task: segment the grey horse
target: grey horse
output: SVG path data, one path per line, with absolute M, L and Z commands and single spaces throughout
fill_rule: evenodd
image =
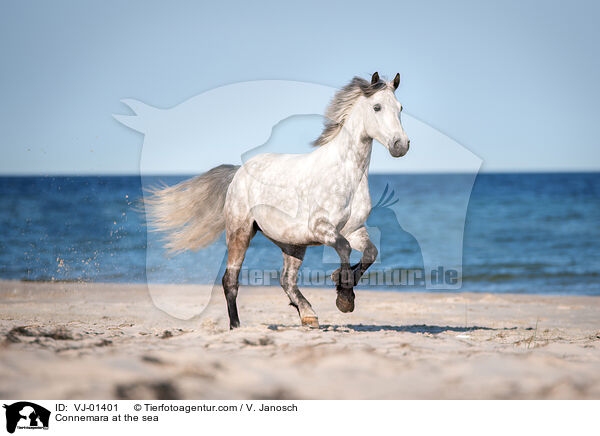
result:
M 146 201 L 149 223 L 155 230 L 167 232 L 167 249 L 174 251 L 199 249 L 213 243 L 225 229 L 228 252 L 226 269 L 222 281 L 227 304 L 231 329 L 240 326 L 237 308 L 238 277 L 250 240 L 259 231 L 281 248 L 283 255 L 281 285 L 298 311 L 302 325 L 318 328 L 318 317 L 297 286 L 297 275 L 308 246 L 323 245 L 333 247 L 339 256 L 341 267 L 332 274 L 337 292 L 336 305 L 341 312 L 353 312 L 355 296 L 353 290 L 360 278 L 376 259 L 377 249 L 370 239 L 365 226 L 371 207 L 368 185 L 368 174 L 373 138 L 384 145 L 393 157 L 401 157 L 408 153 L 410 142 L 400 122 L 401 105 L 393 94 L 401 81 L 398 73 L 392 82 L 381 80 L 375 72 L 370 81 L 357 77 L 336 93 L 327 110 L 323 132 L 314 143 L 316 147 L 312 152 L 304 154 L 259 154 L 240 166 L 221 165 L 199 176 L 174 186 L 153 189 Z M 349 265 L 352 248 L 364 254 L 357 265 Z

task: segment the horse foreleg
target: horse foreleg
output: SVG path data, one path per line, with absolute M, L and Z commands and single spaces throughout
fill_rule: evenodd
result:
M 361 227 L 354 232 L 347 236 L 347 238 L 352 248 L 363 253 L 361 260 L 351 268 L 353 273 L 353 283 L 355 287 L 358 284 L 361 278 L 369 267 L 374 263 L 378 255 L 378 251 L 376 247 L 372 242 L 365 227 Z M 339 281 L 340 268 L 332 273 L 332 278 L 337 285 Z
M 307 247 L 293 246 L 282 247 L 283 255 L 283 268 L 280 281 L 282 287 L 290 299 L 290 304 L 296 308 L 300 317 L 302 325 L 306 325 L 315 328 L 319 328 L 318 319 L 311 305 L 299 290 L 297 284 L 297 278 L 298 272 L 303 260 Z
M 350 256 L 352 249 L 348 240 L 342 235 L 338 231 L 335 226 L 322 217 L 318 217 L 311 223 L 311 227 L 314 237 L 325 245 L 333 247 L 340 258 L 340 267 L 336 284 L 337 297 L 336 300 L 336 305 L 341 312 L 352 312 L 354 309 L 354 303 L 355 297 L 353 289 L 354 285 L 353 272 L 350 266 Z

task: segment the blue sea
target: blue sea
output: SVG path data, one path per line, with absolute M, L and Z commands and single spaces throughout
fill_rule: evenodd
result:
M 383 200 L 366 223 L 379 248 L 380 258 L 370 273 L 423 269 L 425 264 L 439 262 L 447 269 L 457 268 L 462 278 L 460 290 L 476 292 L 572 294 L 600 295 L 600 173 L 558 173 L 554 174 L 500 174 L 464 175 L 370 175 L 370 187 L 374 205 Z M 161 181 L 171 184 L 186 178 L 169 176 L 142 179 L 138 176 L 102 176 L 94 177 L 0 177 L 0 279 L 50 281 L 212 283 L 219 281 L 224 257 L 223 239 L 201 252 L 170 256 L 165 253 L 157 236 L 148 235 L 144 214 L 138 210 L 143 187 Z M 278 271 L 282 263 L 280 250 L 260 234 L 253 240 L 244 264 L 246 270 Z M 305 272 L 337 267 L 333 256 L 321 247 L 309 247 L 303 266 Z M 402 291 L 426 290 L 425 283 L 379 283 L 366 287 Z

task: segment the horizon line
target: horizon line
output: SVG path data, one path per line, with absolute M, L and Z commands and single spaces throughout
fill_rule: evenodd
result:
M 515 174 L 589 174 L 600 173 L 600 169 L 587 169 L 583 170 L 561 169 L 523 169 L 521 170 L 493 170 L 473 172 L 457 171 L 416 171 L 394 172 L 369 172 L 369 175 L 469 175 L 492 175 Z M 61 172 L 41 173 L 0 173 L 0 178 L 21 177 L 163 177 L 196 176 L 204 173 L 206 171 L 194 173 L 181 172 L 165 173 L 151 173 L 145 174 L 124 172 L 106 173 L 66 173 Z

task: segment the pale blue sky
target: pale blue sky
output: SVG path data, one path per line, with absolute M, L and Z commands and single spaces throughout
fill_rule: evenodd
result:
M 600 7 L 592 2 L 509 1 L 497 2 L 336 2 L 304 1 L 286 5 L 281 2 L 255 4 L 251 2 L 45 1 L 3 1 L 0 10 L 0 174 L 77 174 L 138 173 L 142 136 L 113 120 L 112 113 L 129 113 L 119 100 L 130 97 L 161 108 L 169 108 L 212 88 L 241 81 L 264 79 L 296 80 L 341 87 L 354 75 L 366 75 L 376 70 L 391 77 L 399 70 L 403 78 L 398 94 L 406 112 L 459 142 L 483 159 L 482 171 L 600 170 L 598 119 L 600 112 Z M 212 149 L 225 162 L 230 160 L 226 149 Z

